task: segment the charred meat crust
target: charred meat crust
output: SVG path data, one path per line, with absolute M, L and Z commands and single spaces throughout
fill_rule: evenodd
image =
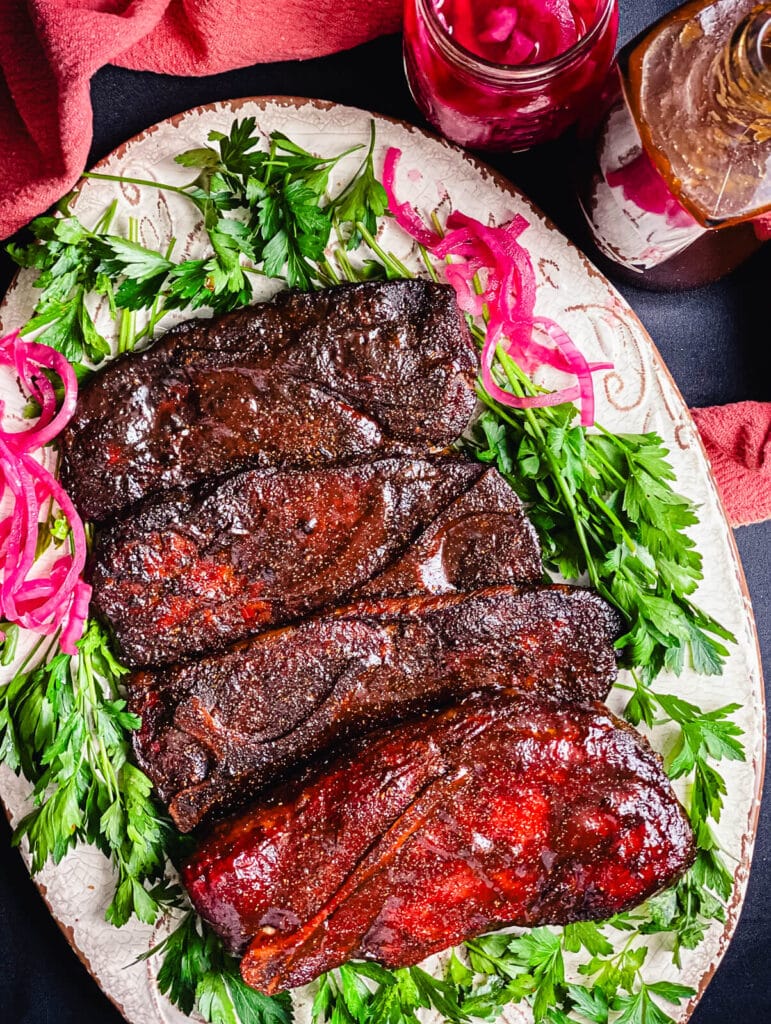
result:
M 472 487 L 442 512 L 426 530 L 394 564 L 355 591 L 355 597 L 389 597 L 424 593 L 441 594 L 472 590 L 504 583 L 536 583 L 542 581 L 544 572 L 538 535 L 525 514 L 521 501 L 496 469 L 488 469 Z
M 185 491 L 148 502 L 141 513 L 115 525 L 100 536 L 93 561 L 94 608 L 113 630 L 121 654 L 130 665 L 167 662 L 227 644 L 346 597 L 454 592 L 507 582 L 538 582 L 543 574 L 539 541 L 516 495 L 494 468 L 485 470 L 477 463 L 441 458 L 437 460 L 387 460 L 365 466 L 290 473 L 249 471 L 203 491 L 197 499 Z
M 689 824 L 656 755 L 644 739 L 599 704 L 576 704 L 549 697 L 499 692 L 475 695 L 448 711 L 404 724 L 383 738 L 367 741 L 299 783 L 215 829 L 183 867 L 182 877 L 197 910 L 236 952 L 246 951 L 241 968 L 245 982 L 267 994 L 295 987 L 351 959 L 374 959 L 390 967 L 405 966 L 475 935 L 508 924 L 530 926 L 605 918 L 627 909 L 672 883 L 692 862 L 695 848 Z
M 99 537 L 92 565 L 93 606 L 99 617 L 110 625 L 121 657 L 130 665 L 165 663 L 209 650 L 220 650 L 245 637 L 335 603 L 393 563 L 448 505 L 470 488 L 483 472 L 480 464 L 452 458 L 433 460 L 400 459 L 306 471 L 246 471 L 205 489 L 196 496 L 189 492 L 172 492 L 146 504 L 139 513 L 114 524 Z
M 194 319 L 174 327 L 146 352 L 128 354 L 110 364 L 82 388 L 75 415 L 61 437 L 62 480 L 83 518 L 101 522 L 150 495 L 253 466 L 303 468 L 443 449 L 462 433 L 476 406 L 473 383 L 479 363 L 451 287 L 415 280 L 345 285 L 311 293 L 283 292 L 274 300 L 211 319 Z
M 130 709 L 142 717 L 143 725 L 134 738 L 136 759 L 152 780 L 180 830 L 188 831 L 216 812 L 243 802 L 298 764 L 345 740 L 488 687 L 515 687 L 582 701 L 605 698 L 617 674 L 613 643 L 621 629 L 616 613 L 594 593 L 580 588 L 554 587 L 500 587 L 451 596 L 371 600 L 241 643 L 226 654 L 156 672 L 136 672 L 128 681 Z

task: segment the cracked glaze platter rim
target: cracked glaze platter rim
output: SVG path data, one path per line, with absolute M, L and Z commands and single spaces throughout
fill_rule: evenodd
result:
M 403 149 L 399 188 L 405 198 L 424 210 L 457 206 L 480 219 L 500 222 L 519 212 L 531 222 L 521 239 L 533 256 L 539 283 L 537 311 L 565 325 L 590 359 L 612 359 L 617 369 L 597 377 L 598 419 L 614 431 L 658 430 L 671 452 L 679 489 L 701 506 L 699 527 L 692 532 L 705 559 L 706 578 L 695 599 L 723 621 L 738 636 L 723 677 L 699 677 L 692 673 L 661 680 L 669 691 L 712 708 L 736 700 L 744 705 L 738 721 L 744 730 L 748 761 L 723 765 L 731 798 L 717 834 L 736 864 L 734 888 L 725 925 L 714 923 L 704 943 L 695 951 L 684 951 L 682 968 L 677 970 L 656 936 L 649 937 L 649 962 L 658 977 L 691 985 L 698 993 L 678 1010 L 666 1007 L 679 1024 L 689 1018 L 714 973 L 736 927 L 745 894 L 758 820 L 765 759 L 765 710 L 760 653 L 748 590 L 732 532 L 721 504 L 703 445 L 680 393 L 648 334 L 625 301 L 591 263 L 516 189 L 498 173 L 452 145 L 406 123 L 323 101 L 286 97 L 249 97 L 196 107 L 155 124 L 117 148 L 95 166 L 99 171 L 183 183 L 191 173 L 173 163 L 172 155 L 203 143 L 210 128 L 225 130 L 235 116 L 255 116 L 260 132 L 282 131 L 307 148 L 329 155 L 367 137 L 371 117 L 377 126 L 376 164 L 389 144 Z M 187 1019 L 156 990 L 153 960 L 125 969 L 166 932 L 168 921 L 151 928 L 134 921 L 117 931 L 102 919 L 113 879 L 107 861 L 94 848 L 78 847 L 57 867 L 47 864 L 35 881 L 51 913 L 84 965 L 130 1024 L 179 1024 Z M 122 203 L 116 224 L 123 230 L 126 215 L 138 217 L 140 242 L 161 250 L 172 234 L 179 239 L 176 259 L 200 255 L 205 238 L 189 203 L 174 194 L 91 179 L 81 181 L 74 209 L 87 224 L 93 223 L 116 193 Z M 3 334 L 27 320 L 33 299 L 29 272 L 18 274 L 0 307 Z M 13 823 L 29 809 L 29 785 L 5 768 L 0 771 L 0 797 Z M 385 225 L 385 241 L 411 268 L 419 266 L 415 246 L 394 225 Z M 304 989 L 294 998 L 299 1021 L 307 1020 L 310 1002 Z M 510 1006 L 502 1014 L 511 1024 L 532 1020 L 521 1007 Z M 337 175 L 351 173 L 356 156 L 336 168 Z M 96 311 L 105 330 L 110 326 L 104 309 Z M 608 704 L 618 713 L 622 704 L 611 699 Z M 267 284 L 263 299 L 277 289 Z

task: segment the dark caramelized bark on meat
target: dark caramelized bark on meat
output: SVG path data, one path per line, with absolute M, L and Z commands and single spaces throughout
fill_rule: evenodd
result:
M 513 489 L 495 469 L 488 469 L 474 485 L 441 514 L 398 561 L 355 592 L 356 597 L 386 597 L 422 593 L 441 594 L 470 590 L 506 583 L 536 583 L 543 579 L 544 573 L 540 545 L 536 531 L 525 514 L 522 504 Z
M 74 418 L 62 436 L 62 479 L 83 517 L 101 521 L 152 493 L 191 485 L 203 479 L 252 466 L 306 467 L 350 462 L 407 451 L 422 453 L 447 446 L 463 431 L 474 409 L 473 380 L 479 365 L 451 287 L 417 280 L 347 285 L 311 293 L 283 292 L 275 300 L 210 320 L 194 319 L 172 329 L 145 353 L 127 355 L 109 365 L 82 389 Z
M 621 626 L 614 611 L 592 591 L 561 586 L 524 588 L 498 587 L 462 595 L 369 601 L 242 643 L 223 655 L 157 672 L 135 672 L 128 684 L 130 709 L 142 717 L 142 729 L 134 735 L 136 759 L 153 781 L 179 829 L 187 832 L 214 811 L 238 805 L 296 764 L 343 740 L 483 688 L 514 686 L 576 700 L 604 699 L 617 675 L 613 643 Z
M 99 538 L 92 567 L 93 608 L 111 627 L 122 658 L 131 665 L 164 663 L 207 650 L 216 650 L 273 625 L 285 623 L 340 600 L 392 564 L 418 535 L 452 502 L 471 487 L 483 471 L 479 463 L 447 458 L 432 461 L 404 459 L 308 471 L 245 471 L 209 488 L 199 498 L 188 492 L 174 492 L 146 504 L 137 514 L 116 523 Z
M 215 830 L 183 868 L 183 879 L 196 909 L 237 952 L 249 943 L 241 968 L 245 982 L 268 994 L 307 983 L 319 974 L 352 959 L 375 959 L 391 968 L 407 965 L 474 935 L 507 924 L 529 926 L 605 918 L 632 907 L 674 881 L 693 860 L 693 835 L 657 756 L 643 739 L 600 704 L 574 704 L 553 698 L 500 692 L 475 696 L 445 712 L 406 724 L 377 741 L 363 744 L 352 753 Z

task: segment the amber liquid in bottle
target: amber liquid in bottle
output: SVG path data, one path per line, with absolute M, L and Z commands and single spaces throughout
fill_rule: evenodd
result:
M 600 254 L 613 263 L 615 273 L 640 286 L 661 289 L 693 287 L 719 278 L 749 257 L 771 234 L 769 222 L 757 220 L 771 212 L 771 4 L 750 0 L 697 0 L 675 11 L 628 45 L 619 55 L 617 87 L 597 134 L 591 174 L 581 191 L 582 206 Z

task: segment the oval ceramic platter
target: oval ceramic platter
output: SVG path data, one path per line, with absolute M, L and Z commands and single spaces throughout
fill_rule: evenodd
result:
M 708 710 L 734 701 L 744 706 L 735 719 L 744 731 L 747 761 L 722 763 L 729 791 L 717 838 L 734 866 L 735 885 L 725 925 L 715 923 L 699 949 L 683 951 L 680 971 L 656 936 L 648 937 L 650 976 L 690 984 L 698 993 L 686 1006 L 666 1008 L 681 1021 L 689 1016 L 720 960 L 735 929 L 747 881 L 756 828 L 763 771 L 765 719 L 760 661 L 752 612 L 740 563 L 703 448 L 682 398 L 649 337 L 628 305 L 590 264 L 528 201 L 505 181 L 457 149 L 404 124 L 377 117 L 376 169 L 388 145 L 402 148 L 399 191 L 424 213 L 440 206 L 446 213 L 454 206 L 482 220 L 503 223 L 519 212 L 530 222 L 521 240 L 533 257 L 539 280 L 537 313 L 554 318 L 567 329 L 591 361 L 612 361 L 616 369 L 597 376 L 598 421 L 617 432 L 656 431 L 663 437 L 677 475 L 677 489 L 700 506 L 700 525 L 692 533 L 704 557 L 706 577 L 695 601 L 735 633 L 737 640 L 722 677 L 701 677 L 689 672 L 659 681 L 659 689 L 691 699 Z M 51 912 L 90 972 L 131 1024 L 178 1024 L 187 1019 L 158 994 L 153 959 L 129 967 L 167 931 L 169 921 L 153 929 L 133 921 L 118 931 L 103 920 L 114 880 L 108 862 L 94 848 L 78 847 L 58 866 L 47 865 L 35 880 Z M 237 100 L 194 109 L 157 124 L 119 148 L 99 165 L 100 172 L 185 184 L 192 173 L 174 163 L 173 155 L 204 144 L 209 130 L 227 131 L 234 117 L 254 116 L 264 136 L 278 129 L 309 150 L 329 156 L 369 137 L 370 113 L 315 101 L 270 98 Z M 172 193 L 91 179 L 82 184 L 74 209 L 87 226 L 94 224 L 114 197 L 120 199 L 115 231 L 125 232 L 129 215 L 138 220 L 140 243 L 164 251 L 173 235 L 177 239 L 175 259 L 203 256 L 205 236 L 191 203 Z M 21 273 L 0 308 L 3 334 L 29 319 L 35 296 L 28 272 Z M 0 775 L 0 793 L 13 824 L 27 812 L 30 785 L 4 768 Z M 386 224 L 381 241 L 416 271 L 420 264 L 412 241 L 393 224 Z M 295 997 L 298 1020 L 307 1020 L 310 1000 L 302 990 Z M 510 1006 L 503 1015 L 510 1022 L 531 1020 L 523 1009 Z M 360 157 L 353 156 L 338 168 L 340 181 L 352 172 Z M 106 310 L 99 311 L 102 333 L 116 334 Z M 665 733 L 654 737 L 654 746 L 663 751 L 669 739 Z M 257 298 L 267 298 L 278 286 L 272 281 Z M 621 711 L 623 700 L 611 697 L 612 710 Z

